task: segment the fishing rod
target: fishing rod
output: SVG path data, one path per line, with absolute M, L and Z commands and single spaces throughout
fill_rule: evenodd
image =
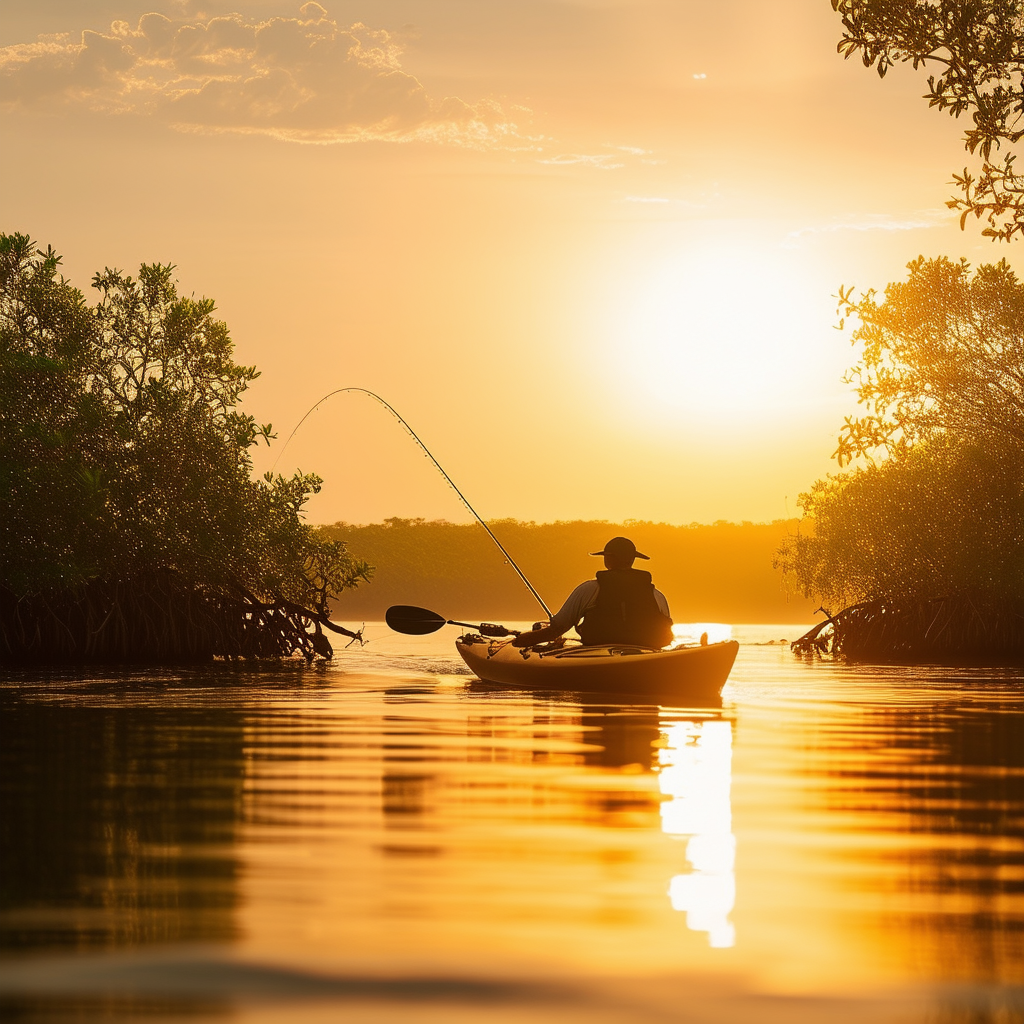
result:
M 551 611 L 519 566 L 459 489 L 451 478 L 404 418 L 385 400 L 373 392 L 359 387 L 346 387 L 334 390 L 317 401 L 300 420 L 287 439 L 279 452 L 271 469 L 273 471 L 288 445 L 307 418 L 323 403 L 335 395 L 350 392 L 362 393 L 374 399 L 392 414 L 439 471 L 467 509 L 484 529 L 550 619 Z

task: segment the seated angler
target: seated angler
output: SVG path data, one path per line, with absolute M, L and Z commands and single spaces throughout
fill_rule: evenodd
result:
M 586 581 L 575 588 L 547 626 L 520 634 L 512 643 L 518 647 L 529 647 L 555 639 L 576 625 L 584 645 L 634 645 L 660 649 L 673 641 L 672 623 L 666 598 L 654 587 L 650 572 L 631 568 L 635 558 L 648 559 L 647 555 L 638 552 L 634 543 L 625 537 L 615 537 L 606 544 L 603 550 L 592 554 L 604 557 L 605 570 L 596 572 L 596 579 Z

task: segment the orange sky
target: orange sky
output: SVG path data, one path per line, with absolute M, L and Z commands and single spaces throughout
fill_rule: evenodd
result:
M 779 518 L 795 512 L 797 494 L 829 469 L 835 434 L 853 399 L 839 378 L 853 356 L 847 338 L 832 329 L 837 285 L 885 286 L 918 253 L 991 261 L 1006 254 L 972 232 L 962 233 L 944 206 L 951 172 L 965 164 L 959 125 L 925 107 L 923 80 L 899 68 L 885 80 L 834 53 L 840 25 L 827 0 L 515 0 L 379 0 L 322 4 L 24 0 L 6 5 L 0 31 L 3 229 L 24 231 L 64 253 L 67 276 L 82 286 L 103 265 L 135 269 L 141 261 L 174 261 L 183 290 L 213 296 L 233 332 L 238 360 L 263 370 L 245 406 L 284 438 L 310 405 L 332 388 L 354 385 L 376 390 L 401 411 L 485 517 L 651 519 L 674 522 Z M 278 469 L 316 469 L 327 483 L 309 508 L 312 521 L 373 521 L 390 515 L 465 518 L 452 494 L 384 411 L 357 395 L 322 406 L 284 453 Z

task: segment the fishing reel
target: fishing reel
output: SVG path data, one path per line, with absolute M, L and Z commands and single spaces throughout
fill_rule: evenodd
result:
M 483 636 L 497 638 L 508 636 L 519 636 L 521 631 L 509 629 L 499 624 L 489 623 L 480 623 L 478 627 L 479 633 Z

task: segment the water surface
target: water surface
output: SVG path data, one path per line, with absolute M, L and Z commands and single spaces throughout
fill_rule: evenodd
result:
M 779 640 L 795 636 L 794 626 L 735 627 L 742 651 L 719 708 L 678 708 L 575 694 L 534 694 L 475 682 L 454 658 L 450 635 L 403 639 L 372 623 L 373 644 L 339 653 L 331 666 L 7 675 L 0 691 L 3 859 L 0 875 L 0 992 L 5 1010 L 18 1019 L 396 1020 L 1005 1021 L 1024 1019 L 1024 673 L 1009 670 L 849 667 L 798 659 Z

